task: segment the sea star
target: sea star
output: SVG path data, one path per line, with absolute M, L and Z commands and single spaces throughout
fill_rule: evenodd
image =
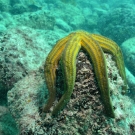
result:
M 59 60 L 61 60 L 62 70 L 64 78 L 64 93 L 58 103 L 54 108 L 52 112 L 52 115 L 57 115 L 60 110 L 64 108 L 70 99 L 74 87 L 76 75 L 76 58 L 80 49 L 84 49 L 88 54 L 92 62 L 98 85 L 100 89 L 102 99 L 105 107 L 106 113 L 108 116 L 114 118 L 115 116 L 110 97 L 109 85 L 108 80 L 106 62 L 105 57 L 103 51 L 107 52 L 112 54 L 119 70 L 121 76 L 124 81 L 125 85 L 124 92 L 126 92 L 126 87 L 127 85 L 125 72 L 123 58 L 122 53 L 118 45 L 113 41 L 107 38 L 100 35 L 94 34 L 90 34 L 87 32 L 82 31 L 78 31 L 70 34 L 57 42 L 56 44 L 49 54 L 46 60 L 44 69 L 45 71 L 45 78 L 48 90 L 49 90 L 49 98 L 46 105 L 43 107 L 43 111 L 46 112 L 49 110 L 55 100 L 56 94 L 56 74 L 55 72 L 57 68 Z

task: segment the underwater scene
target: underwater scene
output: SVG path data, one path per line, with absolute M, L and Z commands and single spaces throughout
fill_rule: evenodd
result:
M 0 135 L 135 135 L 135 0 L 48 0 L 0 0 Z

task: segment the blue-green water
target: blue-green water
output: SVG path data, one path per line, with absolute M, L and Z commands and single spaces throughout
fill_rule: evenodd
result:
M 65 135 L 72 134 L 71 132 L 65 132 L 65 128 L 67 130 L 71 129 L 74 135 L 99 135 L 103 134 L 110 135 L 116 134 L 117 135 L 135 135 L 135 63 L 135 0 L 122 0 L 124 1 L 116 0 L 111 1 L 109 0 L 84 0 L 86 1 L 78 0 L 0 0 L 0 92 L 0 135 L 38 135 L 36 134 L 45 135 L 50 135 L 61 134 Z M 52 128 L 47 130 L 37 131 L 38 126 L 33 124 L 33 121 L 27 121 L 28 117 L 24 118 L 29 114 L 31 116 L 32 112 L 27 112 L 23 107 L 27 106 L 19 99 L 20 94 L 13 97 L 10 94 L 6 95 L 10 91 L 16 91 L 20 89 L 15 87 L 14 84 L 26 77 L 32 73 L 40 72 L 43 73 L 43 65 L 48 54 L 58 40 L 66 36 L 70 33 L 77 30 L 81 30 L 102 35 L 116 42 L 122 51 L 125 65 L 128 87 L 128 91 L 125 96 L 118 92 L 115 93 L 113 99 L 114 108 L 116 109 L 115 113 L 117 113 L 115 119 L 111 119 L 105 116 L 106 120 L 103 120 L 109 125 L 105 127 L 99 126 L 102 122 L 94 122 L 94 118 L 88 116 L 88 121 L 82 122 L 88 126 L 84 126 L 84 131 L 80 131 L 78 127 L 82 121 L 78 125 L 74 120 L 76 127 L 75 133 L 69 123 L 66 127 L 59 127 L 60 132 L 52 132 L 57 127 L 49 126 Z M 28 99 L 28 104 L 33 98 L 34 93 L 24 93 L 28 90 L 21 85 L 20 88 L 24 92 L 20 99 L 27 98 L 30 94 L 32 98 Z M 122 87 L 122 82 L 113 81 Z M 112 85 L 116 91 L 120 89 Z M 35 89 L 40 85 L 35 83 Z M 48 97 L 40 96 L 39 98 L 43 99 Z M 41 94 L 42 90 L 38 95 L 44 95 L 45 93 Z M 66 124 L 60 120 L 59 123 Z M 20 112 L 19 110 L 22 105 L 22 109 Z M 9 103 L 12 97 L 12 103 Z M 30 86 L 28 82 L 28 86 L 30 90 Z M 89 126 L 93 124 L 93 128 Z M 63 119 L 66 119 L 65 115 Z M 31 120 L 34 120 L 33 116 Z M 92 124 L 89 124 L 91 120 Z M 21 125 L 23 122 L 23 128 Z M 70 119 L 68 116 L 67 119 Z

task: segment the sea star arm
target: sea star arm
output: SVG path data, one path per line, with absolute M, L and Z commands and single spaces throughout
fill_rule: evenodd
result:
M 63 51 L 66 43 L 71 36 L 71 33 L 70 35 L 65 38 L 64 38 L 57 42 L 53 49 L 51 51 L 46 59 L 45 65 L 44 67 L 45 79 L 47 86 L 47 87 L 49 91 L 49 98 L 46 105 L 43 107 L 43 111 L 46 112 L 48 111 L 53 104 L 54 101 L 56 96 L 56 87 L 55 89 L 56 83 L 56 75 L 55 73 L 57 68 L 58 62 Z
M 80 32 L 76 32 L 72 33 L 61 40 L 57 43 L 53 49 L 49 54 L 46 60 L 45 69 L 45 76 L 47 87 L 49 91 L 49 98 L 47 103 L 43 110 L 46 112 L 49 110 L 55 100 L 56 90 L 55 86 L 56 78 L 55 72 L 58 64 L 58 62 L 61 58 L 61 63 L 64 80 L 64 93 L 63 95 L 56 106 L 55 106 L 53 110 L 52 115 L 57 115 L 60 110 L 63 109 L 69 100 L 73 91 L 76 75 L 76 57 L 80 49 L 81 48 L 85 50 L 88 53 L 94 67 L 95 75 L 98 85 L 100 89 L 101 95 L 105 108 L 106 112 L 110 117 L 114 118 L 114 111 L 112 105 L 112 103 L 110 97 L 109 85 L 108 80 L 106 62 L 105 57 L 103 51 L 112 54 L 114 59 L 115 60 L 121 76 L 123 78 L 125 85 L 125 91 L 126 89 L 126 78 L 123 59 L 122 53 L 120 49 L 116 43 L 109 39 L 100 35 L 92 34 L 86 33 L 88 32 L 78 31 Z
M 95 74 L 98 84 L 98 85 L 100 89 L 101 95 L 105 108 L 107 115 L 113 118 L 114 118 L 114 111 L 112 105 L 112 103 L 110 97 L 109 85 L 108 81 L 107 68 L 105 58 L 102 50 L 98 43 L 96 43 L 93 39 L 89 37 L 85 34 L 82 37 L 81 44 L 83 49 L 88 53 L 94 67 Z
M 64 93 L 63 95 L 56 106 L 55 106 L 53 110 L 52 115 L 57 115 L 60 110 L 64 108 L 64 107 L 70 99 L 71 95 L 72 94 L 75 82 L 76 74 L 76 58 L 81 46 L 80 43 L 80 36 L 78 34 L 74 34 L 74 36 L 69 40 L 70 41 L 66 43 L 66 46 L 62 54 L 61 61 L 62 68 L 64 80 Z
M 126 93 L 127 89 L 127 81 L 126 77 L 125 68 L 123 56 L 122 52 L 119 46 L 113 41 L 103 36 L 95 34 L 89 34 L 92 38 L 93 36 L 93 39 L 97 41 L 100 45 L 104 52 L 106 52 L 112 54 L 114 59 L 116 62 L 117 66 L 119 70 L 120 75 L 124 81 L 125 87 L 123 87 L 123 89 L 124 91 L 122 92 Z

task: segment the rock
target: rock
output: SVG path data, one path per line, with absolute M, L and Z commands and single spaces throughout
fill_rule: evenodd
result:
M 14 20 L 16 20 L 17 24 L 17 25 L 22 26 L 26 26 L 36 29 L 49 30 L 53 30 L 54 28 L 55 23 L 55 19 L 53 15 L 49 12 L 40 10 L 36 12 L 27 12 L 22 14 L 16 15 L 13 16 Z M 21 8 L 20 9 L 21 11 Z
M 115 8 L 114 8 L 108 12 L 108 13 L 101 16 L 98 21 L 98 29 L 101 34 L 105 36 L 110 38 L 116 42 L 120 45 L 126 40 L 132 37 L 134 37 L 135 33 L 135 8 L 131 5 L 133 4 L 122 4 Z
M 132 99 L 135 100 L 135 83 L 134 79 L 135 81 L 135 76 L 133 76 L 131 72 L 126 68 L 126 72 L 127 80 L 129 88 L 129 94 Z
M 135 76 L 135 37 L 134 37 L 132 38 L 131 38 L 122 43 L 121 47 L 123 52 L 125 63 L 130 72 Z
M 37 72 L 34 72 L 29 75 L 16 83 L 14 88 L 12 90 L 8 92 L 8 105 L 10 108 L 11 113 L 12 115 L 15 119 L 17 123 L 20 128 L 20 131 L 21 135 L 27 134 L 33 132 L 33 133 L 36 131 L 41 133 L 42 132 L 41 125 L 39 125 L 41 120 L 39 109 L 40 108 L 44 105 L 47 98 L 47 93 L 46 86 L 44 82 L 44 78 L 39 71 L 35 71 Z M 27 130 L 26 128 L 27 126 Z M 43 72 L 42 73 L 43 75 Z
M 6 91 L 12 88 L 14 84 L 32 71 L 39 69 L 44 63 L 45 61 L 46 56 L 48 53 L 51 47 L 49 47 L 43 36 L 39 34 L 39 33 L 32 29 L 27 27 L 20 27 L 12 29 L 11 29 L 6 33 L 2 36 L 0 38 L 0 55 L 1 53 L 0 62 L 0 71 L 1 77 L 0 75 L 0 80 L 1 96 L 4 92 L 5 95 L 6 93 Z M 6 95 L 3 97 L 4 98 Z
M 121 94 L 123 83 L 122 79 L 119 75 L 118 70 L 115 63 L 112 59 L 112 55 L 106 54 L 108 71 L 109 81 L 112 103 L 115 109 L 115 119 L 111 119 L 105 116 L 104 107 L 102 103 L 100 94 L 99 89 L 96 82 L 93 70 L 93 67 L 87 57 L 83 52 L 80 52 L 77 58 L 77 73 L 76 80 L 74 88 L 73 93 L 69 102 L 65 108 L 60 113 L 57 117 L 51 117 L 51 112 L 53 108 L 57 103 L 60 97 L 63 90 L 63 85 L 62 72 L 58 66 L 56 88 L 57 86 L 57 96 L 53 106 L 48 113 L 43 114 L 45 115 L 40 115 L 40 108 L 46 101 L 48 95 L 46 87 L 44 82 L 43 73 L 36 72 L 32 73 L 16 83 L 14 87 L 8 93 L 8 100 L 10 111 L 15 119 L 17 123 L 20 128 L 21 135 L 25 134 L 41 134 L 45 135 L 50 134 L 56 134 L 63 135 L 63 134 L 70 135 L 68 134 L 86 135 L 90 133 L 93 134 L 107 134 L 111 135 L 118 134 L 123 134 L 127 135 L 131 133 L 135 133 L 135 129 L 130 129 L 131 125 L 134 127 L 135 125 L 134 121 L 135 117 L 134 106 L 133 108 L 134 102 L 127 96 Z

